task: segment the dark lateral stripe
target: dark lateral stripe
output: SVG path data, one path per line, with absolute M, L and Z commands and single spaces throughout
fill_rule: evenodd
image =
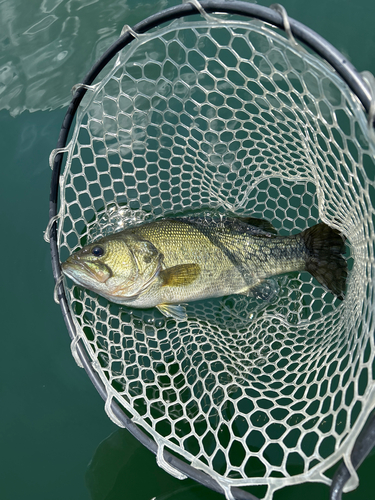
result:
M 248 268 L 244 264 L 236 255 L 236 254 L 226 247 L 214 233 L 214 231 L 217 225 L 214 221 L 211 225 L 206 219 L 193 217 L 185 217 L 183 218 L 178 218 L 179 222 L 187 224 L 193 227 L 210 240 L 211 243 L 222 251 L 223 253 L 240 272 L 244 278 L 246 283 L 247 281 L 250 284 L 246 278 L 249 273 Z

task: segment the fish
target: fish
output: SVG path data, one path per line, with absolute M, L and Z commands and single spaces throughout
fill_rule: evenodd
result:
M 253 217 L 207 216 L 197 215 L 162 219 L 140 224 L 101 238 L 72 253 L 61 266 L 62 272 L 76 284 L 100 295 L 112 302 L 135 308 L 157 308 L 166 316 L 181 320 L 187 318 L 186 307 L 188 302 L 236 294 L 248 295 L 262 285 L 267 278 L 296 271 L 307 271 L 324 287 L 343 301 L 347 275 L 347 262 L 345 256 L 345 237 L 336 229 L 321 222 L 299 233 L 281 237 L 269 221 Z

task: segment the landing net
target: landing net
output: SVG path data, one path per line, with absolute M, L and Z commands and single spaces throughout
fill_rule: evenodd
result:
M 331 65 L 286 34 L 259 20 L 224 14 L 187 16 L 196 12 L 196 5 L 183 5 L 186 15 L 141 34 L 141 29 L 123 31 L 130 41 L 102 71 L 94 83 L 78 86 L 73 102 L 82 101 L 75 117 L 75 126 L 67 146 L 61 144 L 51 157 L 58 164 L 66 152 L 62 173 L 55 167 L 53 183 L 60 202 L 52 201 L 51 216 L 55 277 L 60 275 L 58 262 L 88 242 L 128 226 L 160 218 L 193 213 L 250 215 L 270 221 L 281 235 L 299 232 L 322 220 L 346 235 L 349 272 L 345 299 L 341 302 L 306 272 L 270 279 L 267 297 L 232 296 L 192 303 L 187 307 L 188 319 L 183 321 L 167 318 L 155 309 L 141 310 L 118 306 L 66 280 L 56 288 L 73 342 L 73 352 L 104 396 L 108 415 L 117 423 L 144 437 L 162 467 L 180 478 L 189 475 L 225 493 L 228 498 L 254 498 L 237 487 L 271 499 L 274 491 L 288 485 L 311 481 L 331 484 L 326 471 L 343 459 L 351 476 L 347 489 L 357 486 L 357 478 L 350 457 L 354 443 L 374 407 L 374 237 L 375 164 L 374 144 L 362 103 Z M 278 27 L 285 27 L 286 17 L 268 9 L 251 6 L 274 18 Z M 293 33 L 303 30 L 300 24 L 291 21 Z M 230 2 L 244 9 L 252 5 Z

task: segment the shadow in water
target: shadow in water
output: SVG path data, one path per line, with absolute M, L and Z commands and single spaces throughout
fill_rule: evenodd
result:
M 181 481 L 169 475 L 157 465 L 155 456 L 142 445 L 125 429 L 119 429 L 99 444 L 89 465 L 86 472 L 86 485 L 90 493 L 92 500 L 198 500 L 223 500 L 223 496 L 204 487 L 189 479 Z

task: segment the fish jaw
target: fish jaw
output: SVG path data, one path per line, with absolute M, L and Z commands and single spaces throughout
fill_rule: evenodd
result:
M 63 273 L 77 284 L 88 288 L 92 290 L 96 291 L 97 285 L 105 284 L 112 276 L 112 273 L 108 266 L 100 262 L 91 262 L 72 255 L 61 266 Z
M 113 302 L 122 304 L 126 300 L 132 300 L 132 295 L 129 289 L 132 285 L 131 282 L 116 278 L 114 278 L 109 268 L 104 264 L 96 262 L 91 262 L 75 259 L 71 255 L 61 266 L 63 273 L 77 285 L 92 291 L 102 296 L 108 300 Z

